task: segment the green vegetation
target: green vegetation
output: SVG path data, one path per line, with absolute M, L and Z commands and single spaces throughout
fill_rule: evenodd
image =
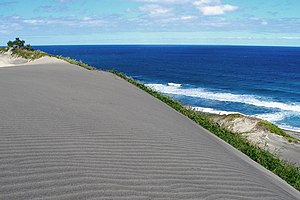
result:
M 123 74 L 117 72 L 111 69 L 110 72 L 124 79 L 129 82 L 165 103 L 177 111 L 188 117 L 203 127 L 216 135 L 228 143 L 248 156 L 253 160 L 260 164 L 280 177 L 298 190 L 300 191 L 300 168 L 295 165 L 282 160 L 277 157 L 269 152 L 265 150 L 261 149 L 257 146 L 252 144 L 239 134 L 235 134 L 221 127 L 217 124 L 211 121 L 207 115 L 203 113 L 197 112 L 184 106 L 179 102 L 175 101 L 171 98 L 163 95 L 158 92 L 151 89 L 129 77 Z
M 30 44 L 25 45 L 25 41 L 23 40 L 18 39 L 20 38 L 16 38 L 15 41 L 8 41 L 7 43 L 7 47 L 11 48 L 20 49 L 24 49 L 30 51 L 34 51 L 34 50 L 31 46 Z
M 230 121 L 232 121 L 238 118 L 243 118 L 252 119 L 258 121 L 257 126 L 257 127 L 270 132 L 276 134 L 285 138 L 290 142 L 298 143 L 300 140 L 288 134 L 278 127 L 276 125 L 264 120 L 252 117 L 242 115 L 237 113 L 238 114 L 233 114 L 225 115 L 220 117 L 219 115 L 215 114 L 207 114 L 208 118 L 212 119 L 216 116 L 221 118 L 222 119 L 226 119 Z
M 77 65 L 89 70 L 93 70 L 97 69 L 89 65 L 84 63 L 80 60 L 81 61 L 78 61 L 74 59 L 72 59 L 68 57 L 58 56 L 54 56 L 57 58 L 65 61 L 71 64 Z
M 12 55 L 19 57 L 21 57 L 26 59 L 33 60 L 49 55 L 49 54 L 46 53 L 41 51 L 36 51 L 38 50 L 31 51 L 24 49 L 15 49 L 12 51 Z
M 4 53 L 8 51 L 8 48 L 6 47 L 4 48 L 0 48 L 0 53 Z
M 25 45 L 25 41 L 18 38 L 16 38 L 15 41 L 8 41 L 7 43 L 7 47 L 0 50 L 0 51 L 5 52 L 7 52 L 10 48 L 12 51 L 12 55 L 19 57 L 26 58 L 24 59 L 34 60 L 50 54 L 40 51 L 37 51 L 32 48 L 30 44 Z
M 263 121 L 265 120 L 258 122 L 258 126 L 259 126 L 264 129 L 276 134 L 284 137 L 288 139 L 289 139 L 289 141 L 297 142 L 299 140 L 295 138 L 286 133 L 281 129 L 275 125 L 267 121 Z

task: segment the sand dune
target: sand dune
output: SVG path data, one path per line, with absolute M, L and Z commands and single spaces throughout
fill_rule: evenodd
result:
M 7 51 L 9 52 L 1 53 L 0 51 L 0 67 L 19 66 L 18 65 L 27 63 L 28 61 L 28 60 L 18 57 L 14 57 L 11 55 L 11 51 Z
M 191 121 L 151 96 L 109 73 L 90 71 L 62 62 L 44 63 L 40 60 L 38 64 L 32 63 L 20 67 L 0 68 L 0 199 L 149 199 L 284 199 L 299 199 L 300 194 L 286 183 Z

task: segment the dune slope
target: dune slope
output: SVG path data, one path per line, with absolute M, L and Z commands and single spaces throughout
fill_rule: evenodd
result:
M 0 189 L 0 199 L 271 199 L 299 199 L 299 192 L 213 135 L 151 96 L 110 73 L 91 71 L 62 62 L 46 62 L 39 60 L 37 64 L 33 62 L 20 67 L 0 68 Z
M 10 49 L 9 51 L 4 53 L 0 52 L 0 67 L 19 66 L 17 65 L 23 64 L 28 62 L 29 61 L 23 58 L 17 57 L 12 56 L 12 53 Z

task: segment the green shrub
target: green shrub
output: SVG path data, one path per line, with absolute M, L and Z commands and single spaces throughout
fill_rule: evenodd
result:
M 258 126 L 273 133 L 284 137 L 290 140 L 291 141 L 296 141 L 299 140 L 295 138 L 286 133 L 281 129 L 275 125 L 267 121 L 263 120 L 258 123 Z
M 12 55 L 24 58 L 30 60 L 34 60 L 48 55 L 48 56 L 50 55 L 46 53 L 41 51 L 36 50 L 32 51 L 24 49 L 15 49 L 12 51 Z

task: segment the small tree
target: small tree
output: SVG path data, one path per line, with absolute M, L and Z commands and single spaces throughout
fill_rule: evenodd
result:
M 15 45 L 18 45 L 20 47 L 24 47 L 25 43 L 25 41 L 23 40 L 18 39 L 20 38 L 16 38 L 15 43 Z
M 20 40 L 20 38 L 16 38 L 15 41 L 8 41 L 7 45 L 8 47 L 12 47 L 17 46 L 15 47 L 25 49 L 30 51 L 34 51 L 34 50 L 30 44 L 27 44 L 25 47 L 25 42 L 24 40 Z
M 28 44 L 23 48 L 29 51 L 34 51 L 33 47 L 29 44 Z
M 13 47 L 13 45 L 14 45 L 12 41 L 8 41 L 7 46 L 9 47 Z

